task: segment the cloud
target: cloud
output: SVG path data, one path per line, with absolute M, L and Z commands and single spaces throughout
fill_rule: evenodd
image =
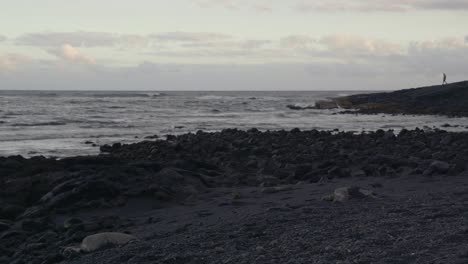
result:
M 340 56 L 352 56 L 356 57 L 365 56 L 383 56 L 396 55 L 400 54 L 404 51 L 401 46 L 387 41 L 359 36 L 355 35 L 331 35 L 322 38 L 317 42 L 325 46 L 330 53 Z
M 462 0 L 396 0 L 392 1 L 384 0 L 303 0 L 285 1 L 263 0 L 250 1 L 246 0 L 189 0 L 204 8 L 217 8 L 221 7 L 232 10 L 252 9 L 261 12 L 272 12 L 275 6 L 281 4 L 283 8 L 286 6 L 292 7 L 298 11 L 303 12 L 315 11 L 324 12 L 400 12 L 412 10 L 468 10 L 468 0 Z
M 269 13 L 273 11 L 273 7 L 270 4 L 266 3 L 262 3 L 260 4 L 255 4 L 253 7 L 254 10 L 258 12 L 265 13 Z
M 15 39 L 15 43 L 18 45 L 22 45 L 44 47 L 54 47 L 69 44 L 76 47 L 85 47 L 89 48 L 100 47 L 125 46 L 136 47 L 143 47 L 149 45 L 150 40 L 147 36 L 134 34 L 120 34 L 105 32 L 76 31 L 78 32 L 53 32 L 31 33 L 25 34 L 20 36 Z
M 79 63 L 86 64 L 94 64 L 96 63 L 94 59 L 82 53 L 77 49 L 71 45 L 69 44 L 64 44 L 58 49 L 53 50 L 49 50 L 49 54 L 50 53 L 66 61 Z
M 414 1 L 413 8 L 429 9 L 446 10 L 468 10 L 468 1 L 464 0 L 452 0 L 448 1 L 442 0 L 420 0 L 418 1 Z
M 4 72 L 8 72 L 15 71 L 19 66 L 28 62 L 32 60 L 28 57 L 23 55 L 17 54 L 8 54 L 4 55 L 0 55 L 0 73 Z
M 383 12 L 400 12 L 412 10 L 468 10 L 468 1 L 464 0 L 453 0 L 449 1 L 443 0 L 397 0 L 393 1 L 379 0 L 323 0 L 319 1 L 315 0 L 302 0 L 297 3 L 295 9 L 302 12 L 310 11 L 333 12 L 376 12 L 374 11 Z
M 378 0 L 373 1 L 361 0 L 345 0 L 347 1 L 339 0 L 317 1 L 305 1 L 303 0 L 296 5 L 296 10 L 302 12 L 314 11 L 327 12 L 360 11 L 358 12 L 381 11 L 391 12 L 398 11 L 403 11 L 407 8 L 398 3 L 390 2 L 386 3 Z
M 468 48 L 468 44 L 465 36 L 465 41 L 461 38 L 442 38 L 444 39 L 426 41 L 414 42 L 410 44 L 410 48 L 414 50 L 414 49 L 427 51 L 428 50 L 451 50 L 461 48 Z
M 235 0 L 195 0 L 195 3 L 199 5 L 201 7 L 207 8 L 208 7 L 215 7 L 219 6 L 224 7 L 230 9 L 237 9 L 243 6 L 244 3 L 240 3 L 243 1 Z
M 0 35 L 0 42 L 6 41 L 7 39 L 7 37 L 2 35 Z
M 166 32 L 164 33 L 154 34 L 150 36 L 153 39 L 163 42 L 201 42 L 218 41 L 222 40 L 231 39 L 232 36 L 220 33 L 200 32 Z
M 309 48 L 311 44 L 313 44 L 316 40 L 313 38 L 309 36 L 305 35 L 289 35 L 291 36 L 284 37 L 280 39 L 280 46 L 287 49 L 304 49 Z
M 33 33 L 25 34 L 16 38 L 16 43 L 20 45 L 39 46 L 47 47 L 54 46 L 58 46 L 63 45 L 67 43 L 74 46 L 85 47 L 94 47 L 111 46 L 115 44 L 118 40 L 118 36 L 110 33 L 100 32 L 88 32 L 80 31 L 78 32 L 55 32 Z
M 179 31 L 173 32 L 165 32 L 147 35 L 129 34 L 119 34 L 107 32 L 97 32 L 79 31 L 77 32 L 54 32 L 28 33 L 20 36 L 15 39 L 16 45 L 22 45 L 40 47 L 55 47 L 67 44 L 77 47 L 85 48 L 106 47 L 131 47 L 144 48 L 166 44 L 173 42 L 182 43 L 196 43 L 216 41 L 225 41 L 234 37 L 223 33 L 202 32 L 183 32 Z
M 253 1 L 249 0 L 190 0 L 200 7 L 205 8 L 217 8 L 221 7 L 230 10 L 239 10 L 246 9 L 261 13 L 268 13 L 273 11 L 273 4 L 274 0 L 257 0 Z

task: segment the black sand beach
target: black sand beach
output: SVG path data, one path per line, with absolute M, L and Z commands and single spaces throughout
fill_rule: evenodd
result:
M 57 159 L 38 157 L 27 159 L 20 157 L 0 158 L 1 189 L 0 232 L 0 262 L 5 263 L 466 263 L 468 257 L 466 216 L 467 186 L 468 134 L 447 132 L 440 130 L 385 131 L 357 134 L 334 131 L 301 130 L 262 132 L 255 129 L 247 131 L 230 129 L 214 133 L 201 132 L 169 137 L 165 140 L 149 141 L 128 145 L 102 146 L 103 155 Z M 132 236 L 115 238 L 109 233 L 93 238 L 84 238 L 105 232 L 128 233 Z M 90 239 L 99 245 L 90 250 Z

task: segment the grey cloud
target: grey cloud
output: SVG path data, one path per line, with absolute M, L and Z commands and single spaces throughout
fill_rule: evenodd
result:
M 452 0 L 448 1 L 438 0 L 422 0 L 418 1 L 415 1 L 415 2 L 413 6 L 415 8 L 430 9 L 449 10 L 459 10 L 464 9 L 464 10 L 468 9 L 468 1 L 464 0 Z
M 291 36 L 284 37 L 280 39 L 280 46 L 284 48 L 293 49 L 303 49 L 307 48 L 316 41 L 315 39 L 310 37 L 311 36 L 303 35 L 289 35 Z
M 99 32 L 88 32 L 80 31 L 78 32 L 53 32 L 35 33 L 31 33 L 20 36 L 16 39 L 16 43 L 20 45 L 39 46 L 49 47 L 52 46 L 59 46 L 65 44 L 69 44 L 74 46 L 83 47 L 88 47 L 111 46 L 115 44 L 119 37 L 111 33 Z
M 333 12 L 402 12 L 412 10 L 468 10 L 468 0 L 462 0 L 396 0 L 392 1 L 384 0 L 297 0 L 292 4 L 297 11 L 304 12 L 310 11 Z M 258 0 L 254 1 L 244 0 L 190 0 L 199 6 L 204 8 L 221 7 L 231 10 L 238 10 L 246 8 L 261 12 L 269 12 L 273 11 L 275 1 L 269 0 Z
M 75 32 L 53 32 L 31 33 L 25 34 L 16 38 L 15 42 L 19 45 L 37 46 L 44 47 L 54 47 L 67 44 L 78 47 L 99 47 L 122 46 L 144 46 L 149 44 L 149 39 L 145 36 L 133 34 L 117 34 L 105 32 L 96 32 L 79 31 Z
M 325 12 L 339 12 L 354 11 L 360 12 L 381 11 L 390 12 L 403 11 L 407 8 L 396 3 L 384 3 L 373 1 L 354 0 L 348 1 L 332 0 L 330 1 L 302 1 L 298 3 L 295 7 L 296 10 L 302 12 L 316 11 Z
M 151 35 L 150 37 L 158 41 L 169 42 L 200 42 L 219 41 L 233 38 L 232 36 L 224 34 L 219 33 L 205 32 L 182 32 L 178 31 L 176 32 L 168 32 L 156 34 Z
M 7 39 L 7 37 L 2 35 L 0 35 L 0 42 L 6 41 Z
M 243 42 L 242 42 L 240 46 L 245 49 L 258 49 L 262 48 L 267 45 L 272 43 L 272 41 L 268 40 L 247 40 Z
M 106 32 L 95 32 L 79 31 L 77 32 L 53 32 L 31 33 L 25 34 L 15 39 L 16 45 L 23 45 L 43 47 L 55 47 L 67 44 L 77 47 L 108 47 L 117 46 L 140 47 L 148 47 L 152 45 L 157 45 L 158 43 L 165 44 L 172 42 L 191 43 L 199 43 L 217 41 L 225 41 L 234 37 L 222 33 L 200 32 L 167 32 L 148 35 L 126 34 L 118 34 Z
M 468 10 L 468 0 L 455 0 L 451 1 L 441 0 L 397 0 L 393 1 L 375 0 L 330 0 L 324 1 L 302 0 L 296 4 L 295 9 L 302 12 L 311 11 L 340 12 L 344 12 L 348 11 L 353 12 L 400 12 L 412 10 Z
M 233 40 L 227 41 L 219 41 L 197 42 L 193 42 L 181 43 L 179 47 L 188 48 L 210 48 L 227 49 L 225 48 L 234 49 L 259 49 L 274 42 L 270 40 L 256 40 L 252 39 L 252 40 L 237 41 Z
M 274 11 L 273 10 L 272 0 L 258 0 L 254 1 L 248 0 L 190 0 L 196 3 L 200 7 L 204 8 L 223 7 L 230 10 L 238 10 L 247 8 L 254 11 L 263 13 L 268 12 Z

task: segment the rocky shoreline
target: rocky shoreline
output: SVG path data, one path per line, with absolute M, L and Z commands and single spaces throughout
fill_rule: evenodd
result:
M 455 83 L 408 89 L 391 92 L 360 94 L 319 101 L 315 103 L 314 109 L 344 109 L 343 113 L 377 114 L 377 113 L 398 114 L 425 115 L 440 115 L 458 117 L 464 117 L 468 116 L 468 81 L 464 81 Z M 290 109 L 299 110 L 311 109 L 311 107 L 305 108 L 288 106 Z
M 465 239 L 466 226 L 460 224 L 466 215 L 468 175 L 468 133 L 454 133 L 441 130 L 403 130 L 397 134 L 392 131 L 380 131 L 358 134 L 335 131 L 299 131 L 268 131 L 227 129 L 216 133 L 199 132 L 127 145 L 102 146 L 102 155 L 60 159 L 37 157 L 26 159 L 18 156 L 0 158 L 0 263 L 287 263 L 331 263 L 407 263 L 417 260 L 423 263 L 465 263 L 468 257 Z M 392 234 L 391 218 L 398 227 Z M 409 247 L 424 236 L 429 238 Z M 333 233 L 333 227 L 338 229 L 342 233 Z M 312 226 L 321 227 L 314 231 Z

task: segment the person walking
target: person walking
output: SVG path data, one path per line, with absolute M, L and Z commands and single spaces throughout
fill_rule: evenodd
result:
M 445 73 L 443 73 L 443 81 L 442 85 L 448 84 L 446 81 L 447 77 Z

